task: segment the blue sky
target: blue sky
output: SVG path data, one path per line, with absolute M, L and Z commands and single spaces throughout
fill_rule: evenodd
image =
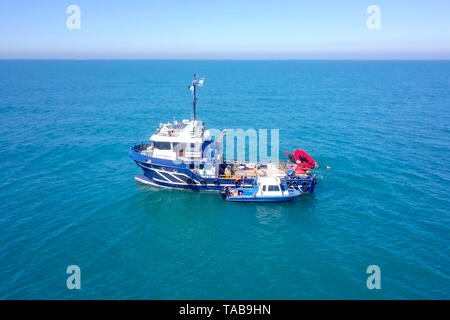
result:
M 226 59 L 450 59 L 450 1 L 446 0 L 329 0 L 290 1 L 280 0 L 237 1 L 231 0 L 186 1 L 174 0 L 157 1 L 149 0 L 110 1 L 100 0 L 28 0 L 1 0 L 0 5 L 0 58 L 68 58 L 72 59 L 99 58 Z M 366 9 L 369 5 L 378 5 L 381 10 L 381 30 L 369 30 L 366 25 L 367 16 Z M 69 30 L 66 26 L 67 17 L 66 8 L 73 4 L 81 8 L 81 30 Z

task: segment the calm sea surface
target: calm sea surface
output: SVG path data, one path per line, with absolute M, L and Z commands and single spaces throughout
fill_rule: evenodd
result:
M 265 61 L 0 61 L 0 298 L 25 298 L 214 299 L 385 298 L 415 299 L 450 298 L 450 62 Z M 280 128 L 280 154 L 298 148 L 304 149 L 322 165 L 333 169 L 316 169 L 319 180 L 315 193 L 285 204 L 240 204 L 223 202 L 218 194 L 174 191 L 150 188 L 136 183 L 132 177 L 141 172 L 127 155 L 131 143 L 148 139 L 160 122 L 190 118 L 192 98 L 187 88 L 195 71 L 206 78 L 205 87 L 199 89 L 198 118 L 204 120 L 209 128 Z M 80 266 L 82 290 L 67 290 L 66 267 L 73 264 Z M 366 269 L 370 264 L 381 267 L 381 290 L 368 290 Z

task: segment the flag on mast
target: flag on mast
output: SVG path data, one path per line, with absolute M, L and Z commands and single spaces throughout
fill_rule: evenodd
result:
M 204 78 L 200 78 L 202 79 L 194 79 L 191 85 L 190 84 L 189 89 L 193 94 L 194 92 L 194 87 L 197 86 L 203 86 L 204 84 Z

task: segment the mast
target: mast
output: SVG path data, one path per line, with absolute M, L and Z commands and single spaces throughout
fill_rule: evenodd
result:
M 196 104 L 197 100 L 196 93 L 197 82 L 196 78 L 196 74 L 194 72 L 194 79 L 192 84 L 193 88 L 193 121 L 197 120 L 196 119 Z
M 194 78 L 191 85 L 190 84 L 189 88 L 193 94 L 193 121 L 197 120 L 196 119 L 196 105 L 197 99 L 196 92 L 197 86 L 203 86 L 204 78 L 197 79 L 196 74 L 194 74 Z

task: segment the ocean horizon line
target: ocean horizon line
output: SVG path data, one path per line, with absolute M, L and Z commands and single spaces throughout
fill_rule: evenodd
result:
M 287 61 L 285 62 L 294 61 L 365 61 L 426 61 L 445 62 L 450 61 L 450 57 L 448 58 L 325 58 L 254 58 L 0 58 L 0 61 Z

